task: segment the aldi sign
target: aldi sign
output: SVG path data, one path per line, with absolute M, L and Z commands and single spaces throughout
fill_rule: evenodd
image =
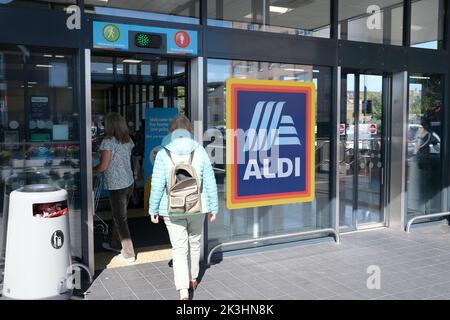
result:
M 231 130 L 231 134 L 227 134 L 227 208 L 232 209 L 283 204 L 298 202 L 310 202 L 314 200 L 315 148 L 315 88 L 313 83 L 235 79 L 227 79 L 227 129 Z

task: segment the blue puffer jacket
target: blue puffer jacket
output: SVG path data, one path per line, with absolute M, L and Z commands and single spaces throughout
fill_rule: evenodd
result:
M 183 160 L 187 161 L 193 149 L 195 149 L 194 157 L 192 163 L 196 171 L 198 178 L 201 179 L 202 189 L 201 199 L 202 203 L 202 213 L 207 213 L 218 214 L 218 197 L 216 181 L 211 163 L 208 155 L 204 148 L 195 141 L 187 130 L 179 129 L 173 132 L 164 138 L 162 145 L 171 152 L 171 156 L 175 163 Z M 157 154 L 154 165 L 151 184 L 149 215 L 155 215 L 168 216 L 168 201 L 166 188 L 168 183 L 170 169 L 173 165 L 164 149 L 161 149 Z

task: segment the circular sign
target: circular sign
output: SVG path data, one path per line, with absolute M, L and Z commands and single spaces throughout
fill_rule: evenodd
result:
M 346 131 L 346 125 L 344 124 L 340 124 L 339 127 L 339 134 L 342 135 L 340 136 L 345 135 Z
M 15 130 L 19 127 L 19 123 L 16 121 L 14 120 L 10 122 L 9 125 L 10 129 Z
M 186 48 L 190 43 L 190 37 L 188 33 L 184 31 L 178 31 L 175 35 L 174 39 L 177 46 L 181 48 Z
M 375 124 L 371 124 L 369 128 L 369 132 L 372 136 L 373 135 L 377 134 L 377 125 Z
M 116 25 L 112 24 L 107 24 L 103 29 L 103 35 L 106 40 L 110 42 L 116 42 L 120 37 L 120 31 L 118 27 Z
M 54 232 L 51 237 L 51 243 L 54 249 L 60 249 L 63 247 L 64 241 L 64 235 L 62 231 L 60 230 L 58 230 Z

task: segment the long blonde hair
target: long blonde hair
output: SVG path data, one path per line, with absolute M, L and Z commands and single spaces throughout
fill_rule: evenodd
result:
M 122 144 L 129 142 L 131 140 L 126 122 L 124 118 L 120 114 L 116 113 L 109 113 L 105 118 L 105 137 L 110 138 L 115 137 L 118 142 Z

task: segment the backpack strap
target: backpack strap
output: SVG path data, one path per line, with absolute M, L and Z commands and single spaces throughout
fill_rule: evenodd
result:
M 168 156 L 173 165 L 175 166 L 175 164 L 172 158 L 170 150 L 164 147 L 163 148 Z
M 192 165 L 193 157 L 194 159 L 195 149 L 197 148 L 194 148 L 194 149 L 191 153 L 190 155 L 189 164 Z

